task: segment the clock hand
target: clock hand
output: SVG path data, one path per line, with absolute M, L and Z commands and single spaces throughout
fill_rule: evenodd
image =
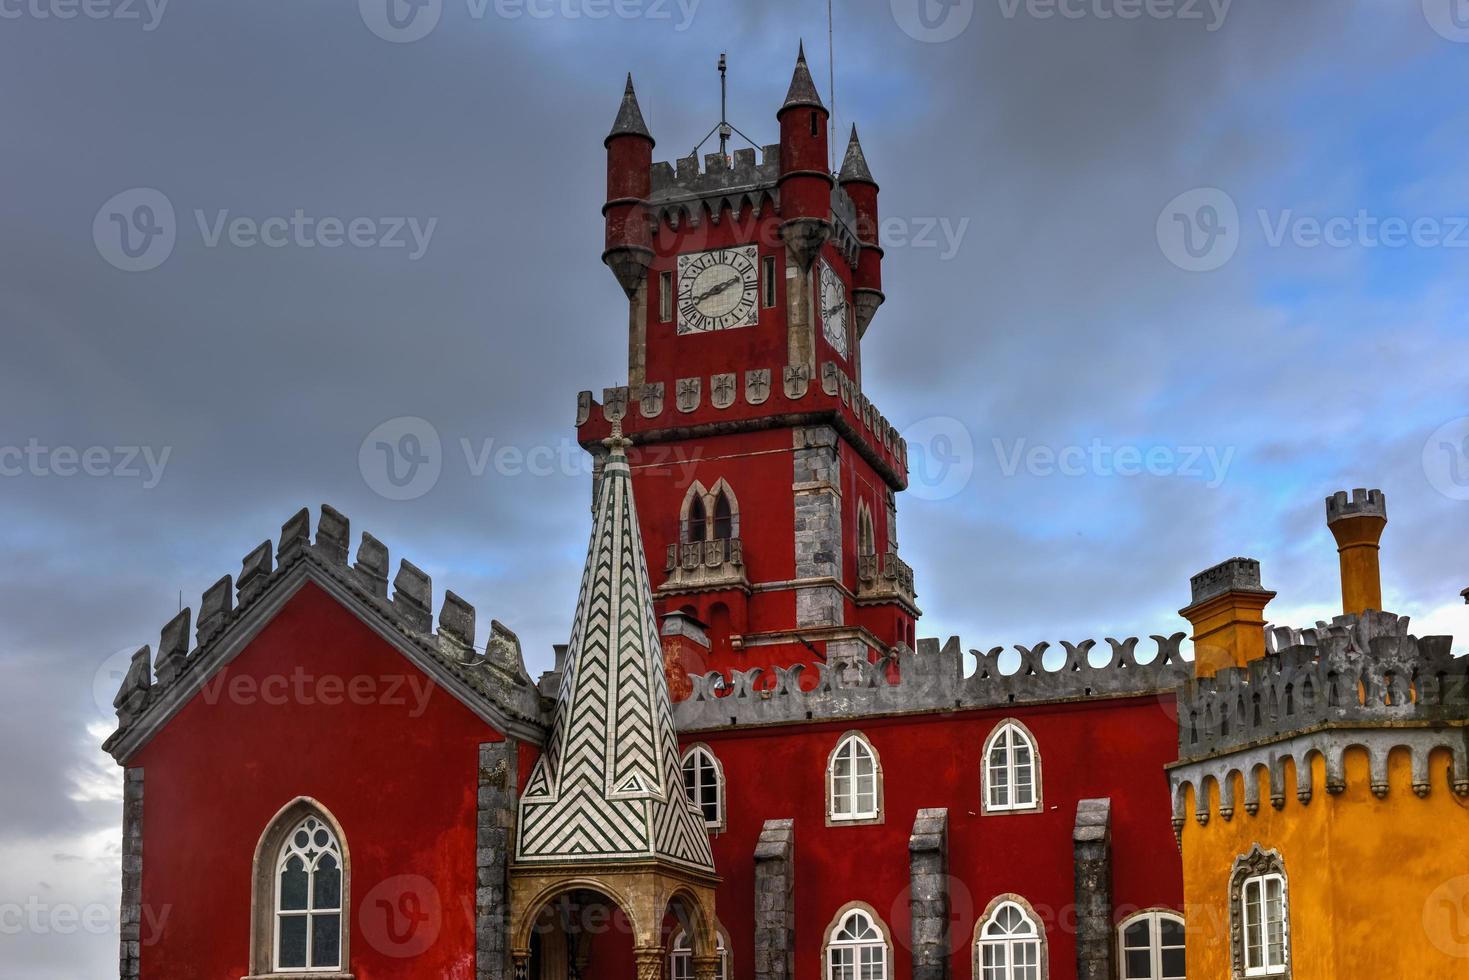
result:
M 825 309 L 823 313 L 823 318 L 829 318 L 843 309 L 844 304 L 838 304 L 838 305 Z
M 736 277 L 713 287 L 698 296 L 693 298 L 692 302 L 696 305 L 711 297 L 723 292 L 742 281 L 740 277 Z

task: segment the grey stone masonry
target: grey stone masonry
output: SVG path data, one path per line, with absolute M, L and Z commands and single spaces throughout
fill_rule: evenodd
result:
M 793 819 L 765 821 L 754 852 L 755 870 L 755 895 L 754 980 L 794 980 L 794 944 L 795 932 Z
M 1262 587 L 1260 565 L 1257 560 L 1245 558 L 1232 558 L 1195 575 L 1191 579 L 1191 596 L 1193 604 L 1198 604 L 1211 598 L 1231 592 L 1266 592 Z
M 842 519 L 841 515 L 839 437 L 835 429 L 828 426 L 794 429 L 794 463 L 793 486 L 794 499 L 795 573 L 797 579 L 832 579 L 833 583 L 799 589 L 797 593 L 797 624 L 801 627 L 839 625 L 843 622 L 841 595 L 835 584 L 842 571 Z
M 508 934 L 509 914 L 509 857 L 512 852 L 515 823 L 518 743 L 511 738 L 500 742 L 482 744 L 479 749 L 476 870 L 476 980 L 510 980 L 512 973 Z
M 948 810 L 940 808 L 918 810 L 909 843 L 910 861 L 910 930 L 913 980 L 945 980 L 949 977 L 950 919 L 947 830 Z
M 1079 801 L 1073 837 L 1077 915 L 1077 980 L 1111 980 L 1113 939 L 1112 878 L 1110 815 L 1111 799 L 1088 799 Z
M 956 636 L 940 647 L 937 639 L 922 639 L 916 652 L 901 646 L 879 663 L 817 664 L 814 685 L 805 676 L 809 669 L 800 664 L 768 671 L 763 668 L 693 676 L 690 696 L 674 705 L 675 722 L 682 732 L 744 725 L 788 724 L 802 722 L 1115 697 L 1160 696 L 1177 688 L 1192 675 L 1191 666 L 1179 656 L 1184 634 L 1153 636 L 1158 651 L 1145 663 L 1136 657 L 1137 638 L 1106 640 L 1112 651 L 1106 664 L 1094 667 L 1090 657 L 1096 642 L 1064 643 L 1065 659 L 1048 670 L 1045 661 L 1049 643 L 1018 647 L 1019 668 L 1008 674 L 999 669 L 1003 648 L 964 653 Z M 975 670 L 966 677 L 964 672 L 966 658 L 974 658 Z M 898 665 L 896 684 L 889 676 L 889 665 Z
M 126 769 L 124 776 L 124 801 L 121 882 L 119 980 L 137 980 L 140 975 L 142 900 L 144 770 L 140 768 Z

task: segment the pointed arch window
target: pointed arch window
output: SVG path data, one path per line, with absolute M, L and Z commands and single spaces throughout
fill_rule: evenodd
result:
M 706 827 L 712 830 L 722 830 L 724 826 L 724 781 L 722 767 L 713 752 L 706 746 L 700 744 L 689 747 L 682 758 L 682 771 L 686 793 L 690 801 L 701 810 Z
M 844 735 L 829 758 L 827 783 L 828 793 L 828 823 L 873 823 L 882 821 L 882 774 L 877 753 L 862 733 L 852 732 Z
M 350 857 L 339 826 L 316 802 L 302 798 L 283 808 L 263 833 L 255 854 L 250 965 L 251 976 L 315 974 L 346 975 L 349 971 L 347 912 L 350 907 Z
M 709 523 L 706 504 L 702 494 L 695 494 L 691 500 L 685 525 L 685 536 L 687 542 L 698 542 L 706 540 Z
M 1236 977 L 1255 978 L 1282 978 L 1290 976 L 1290 933 L 1288 883 L 1283 862 L 1276 851 L 1265 852 L 1257 846 L 1248 854 L 1237 859 L 1231 874 L 1230 889 L 1234 965 Z
M 858 556 L 870 556 L 876 554 L 876 548 L 874 526 L 870 510 L 865 503 L 859 503 L 858 510 Z
M 1016 896 L 1003 896 L 994 901 L 986 915 L 977 926 L 975 939 L 977 980 L 1046 980 L 1048 971 L 1044 935 L 1028 905 Z
M 1034 738 L 1019 721 L 1008 720 L 999 724 L 991 734 L 985 745 L 983 778 L 983 813 L 1034 812 L 1041 809 L 1041 765 Z
M 733 506 L 727 488 L 722 488 L 716 493 L 713 512 L 712 538 L 716 540 L 728 540 L 733 537 Z
M 864 906 L 854 906 L 840 913 L 828 931 L 826 946 L 826 980 L 888 980 L 890 973 L 891 946 L 885 928 L 873 912 Z

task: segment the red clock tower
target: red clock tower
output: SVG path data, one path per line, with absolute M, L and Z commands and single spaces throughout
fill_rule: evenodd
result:
M 634 490 L 659 614 L 667 634 L 688 630 L 709 650 L 707 669 L 727 670 L 826 661 L 833 665 L 875 659 L 899 645 L 913 646 L 917 610 L 911 568 L 899 558 L 895 497 L 906 485 L 906 447 L 896 431 L 862 393 L 861 341 L 882 301 L 877 192 L 854 127 L 839 174 L 832 176 L 829 152 L 829 117 L 801 52 L 779 120 L 779 144 L 714 154 L 659 164 L 630 79 L 607 144 L 606 262 L 629 298 L 627 385 L 578 396 L 578 439 L 600 461 L 614 420 L 633 441 Z

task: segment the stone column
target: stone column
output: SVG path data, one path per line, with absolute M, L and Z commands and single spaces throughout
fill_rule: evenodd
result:
M 793 891 L 794 865 L 793 819 L 765 821 L 755 852 L 755 898 L 754 973 L 756 980 L 794 980 L 794 941 L 795 909 Z
M 122 889 L 120 913 L 120 932 L 119 975 L 122 980 L 138 980 L 140 973 L 142 902 L 141 878 L 143 854 L 143 835 L 144 770 L 140 768 L 125 769 L 122 856 Z
M 1112 973 L 1113 947 L 1110 815 L 1110 798 L 1079 801 L 1073 839 L 1077 917 L 1077 980 L 1110 980 Z
M 513 980 L 529 980 L 529 968 L 530 954 L 527 952 L 517 952 L 513 953 Z
M 653 946 L 651 947 L 639 947 L 635 949 L 634 954 L 637 980 L 663 980 L 663 973 L 666 953 L 661 947 Z
M 829 425 L 794 430 L 795 578 L 812 582 L 797 588 L 797 626 L 841 625 L 843 621 L 843 599 L 837 584 L 841 580 L 843 560 L 839 436 Z
M 920 809 L 917 814 L 909 844 L 910 858 L 910 931 L 913 980 L 949 980 L 949 945 L 950 909 L 947 852 L 947 809 Z
M 692 960 L 694 980 L 717 980 L 720 962 L 720 957 L 716 954 L 709 955 L 694 955 Z
M 508 867 L 514 832 L 516 805 L 517 741 L 509 739 L 479 746 L 476 867 L 476 980 L 511 980 L 508 933 L 510 916 Z M 513 975 L 520 980 L 521 958 L 516 956 Z

